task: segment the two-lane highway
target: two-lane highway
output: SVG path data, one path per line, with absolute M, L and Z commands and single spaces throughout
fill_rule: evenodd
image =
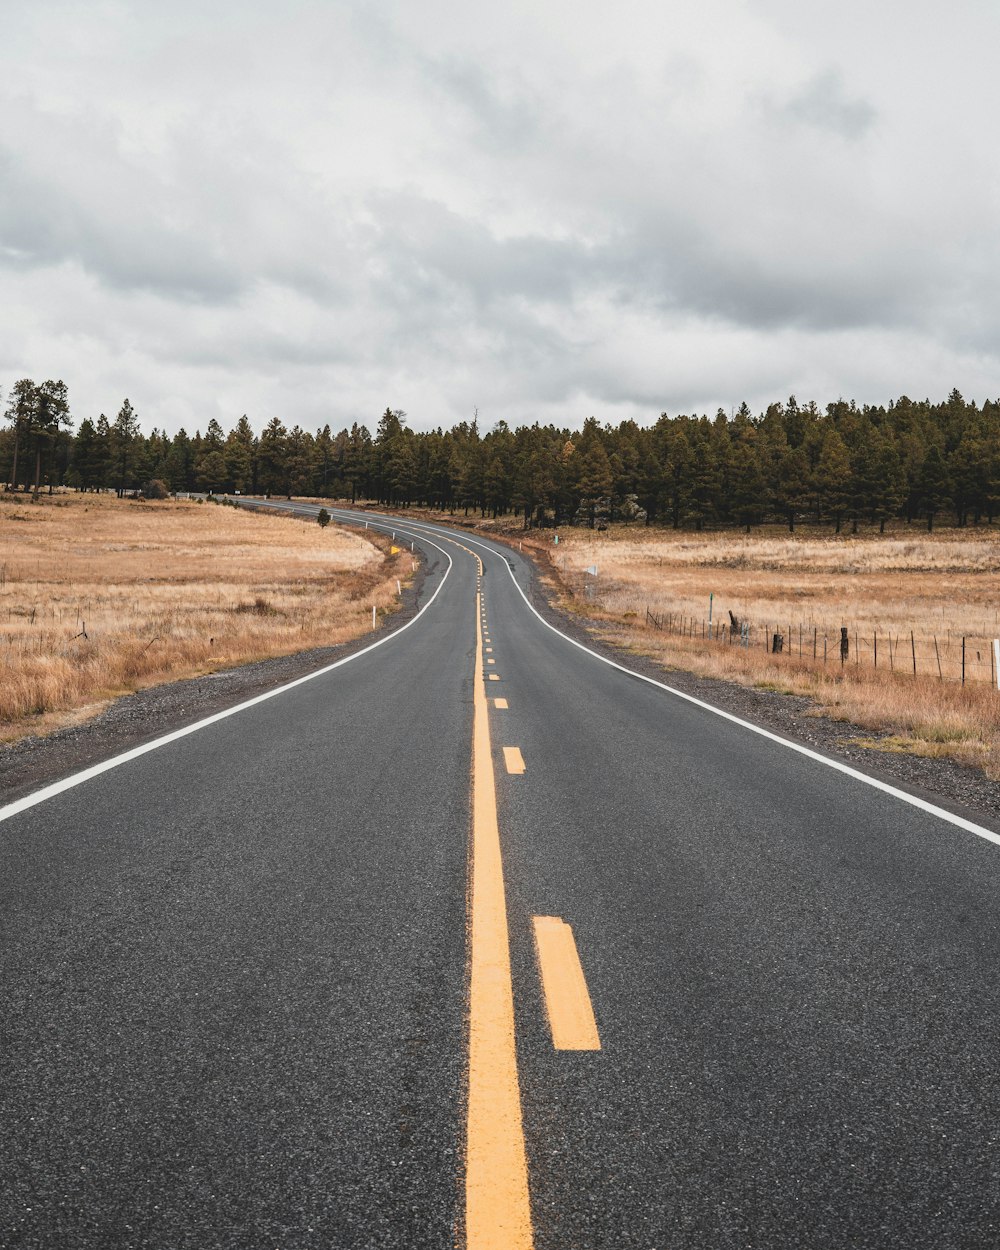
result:
M 990 1247 L 1000 1231 L 999 1096 L 995 1057 L 1000 945 L 995 836 L 612 666 L 547 626 L 525 598 L 532 570 L 513 550 L 444 526 L 335 511 L 335 520 L 384 526 L 417 545 L 429 565 L 421 616 L 367 653 L 97 773 L 0 811 L 4 951 L 0 1243 L 5 1246 L 476 1247 Z

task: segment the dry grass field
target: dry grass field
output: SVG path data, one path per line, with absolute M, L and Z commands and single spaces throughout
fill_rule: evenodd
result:
M 984 768 L 989 776 L 1000 780 L 1000 698 L 993 679 L 991 639 L 1000 635 L 1000 532 L 951 530 L 929 535 L 911 531 L 865 536 L 705 533 L 674 533 L 616 526 L 607 533 L 560 529 L 560 543 L 532 535 L 529 543 L 548 562 L 567 607 L 608 623 L 615 640 L 661 660 L 665 665 L 812 697 L 819 713 L 863 725 L 876 732 L 867 743 L 880 749 L 943 756 Z M 730 613 L 751 626 L 746 648 L 729 637 Z M 846 665 L 839 658 L 840 630 L 848 627 L 850 654 Z M 784 653 L 774 656 L 766 648 L 775 631 L 784 634 Z M 962 637 L 966 638 L 966 685 L 962 686 Z M 714 595 L 712 638 L 707 629 L 710 594 Z
M 412 576 L 410 552 L 390 557 L 381 539 L 283 517 L 253 514 L 229 507 L 185 501 L 145 502 L 90 495 L 61 494 L 32 501 L 26 496 L 0 495 L 0 741 L 42 732 L 93 714 L 111 698 L 150 685 L 269 657 L 342 642 L 370 630 L 373 603 L 383 615 L 397 603 L 396 580 Z

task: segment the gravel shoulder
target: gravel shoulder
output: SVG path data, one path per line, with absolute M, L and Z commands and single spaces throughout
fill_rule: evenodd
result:
M 543 617 L 595 651 L 717 707 L 866 772 L 969 819 L 1000 824 L 1000 786 L 980 771 L 947 760 L 884 752 L 858 744 L 852 739 L 878 740 L 870 729 L 817 714 L 817 705 L 806 697 L 759 689 L 662 666 L 653 659 L 615 645 L 613 626 L 558 609 L 534 562 L 530 598 Z M 404 626 L 418 612 L 424 573 L 419 565 L 414 582 L 404 592 L 402 607 L 375 632 L 334 647 L 316 649 L 154 687 L 118 699 L 92 720 L 41 737 L 28 737 L 0 748 L 0 797 L 8 803 L 44 785 L 340 660 Z

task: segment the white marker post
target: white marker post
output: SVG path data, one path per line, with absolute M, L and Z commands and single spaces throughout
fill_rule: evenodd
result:
M 372 626 L 373 632 L 376 628 L 376 607 L 373 603 L 372 608 Z

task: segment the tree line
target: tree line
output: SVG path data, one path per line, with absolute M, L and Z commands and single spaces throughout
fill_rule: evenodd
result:
M 503 419 L 484 434 L 475 419 L 421 433 L 408 428 L 404 411 L 385 408 L 373 433 L 361 423 L 334 432 L 329 423 L 313 433 L 273 417 L 258 435 L 244 414 L 227 433 L 215 418 L 202 431 L 143 434 L 138 416 L 127 398 L 113 419 L 84 417 L 73 432 L 65 383 L 22 379 L 11 388 L 0 439 L 0 474 L 10 490 L 38 490 L 60 484 L 84 491 L 114 489 L 121 495 L 146 490 L 310 496 L 521 517 L 524 525 L 602 524 L 611 520 L 700 529 L 708 525 L 752 526 L 780 520 L 792 531 L 803 518 L 840 529 L 901 519 L 933 523 L 950 515 L 957 525 L 992 523 L 1000 508 L 1000 400 L 976 405 L 954 390 L 939 404 L 902 397 L 882 407 L 839 400 L 820 407 L 791 398 L 754 415 L 745 403 L 729 414 L 660 416 L 650 427 L 631 420 L 602 424 L 590 417 L 579 431 L 537 424 L 512 428 Z

